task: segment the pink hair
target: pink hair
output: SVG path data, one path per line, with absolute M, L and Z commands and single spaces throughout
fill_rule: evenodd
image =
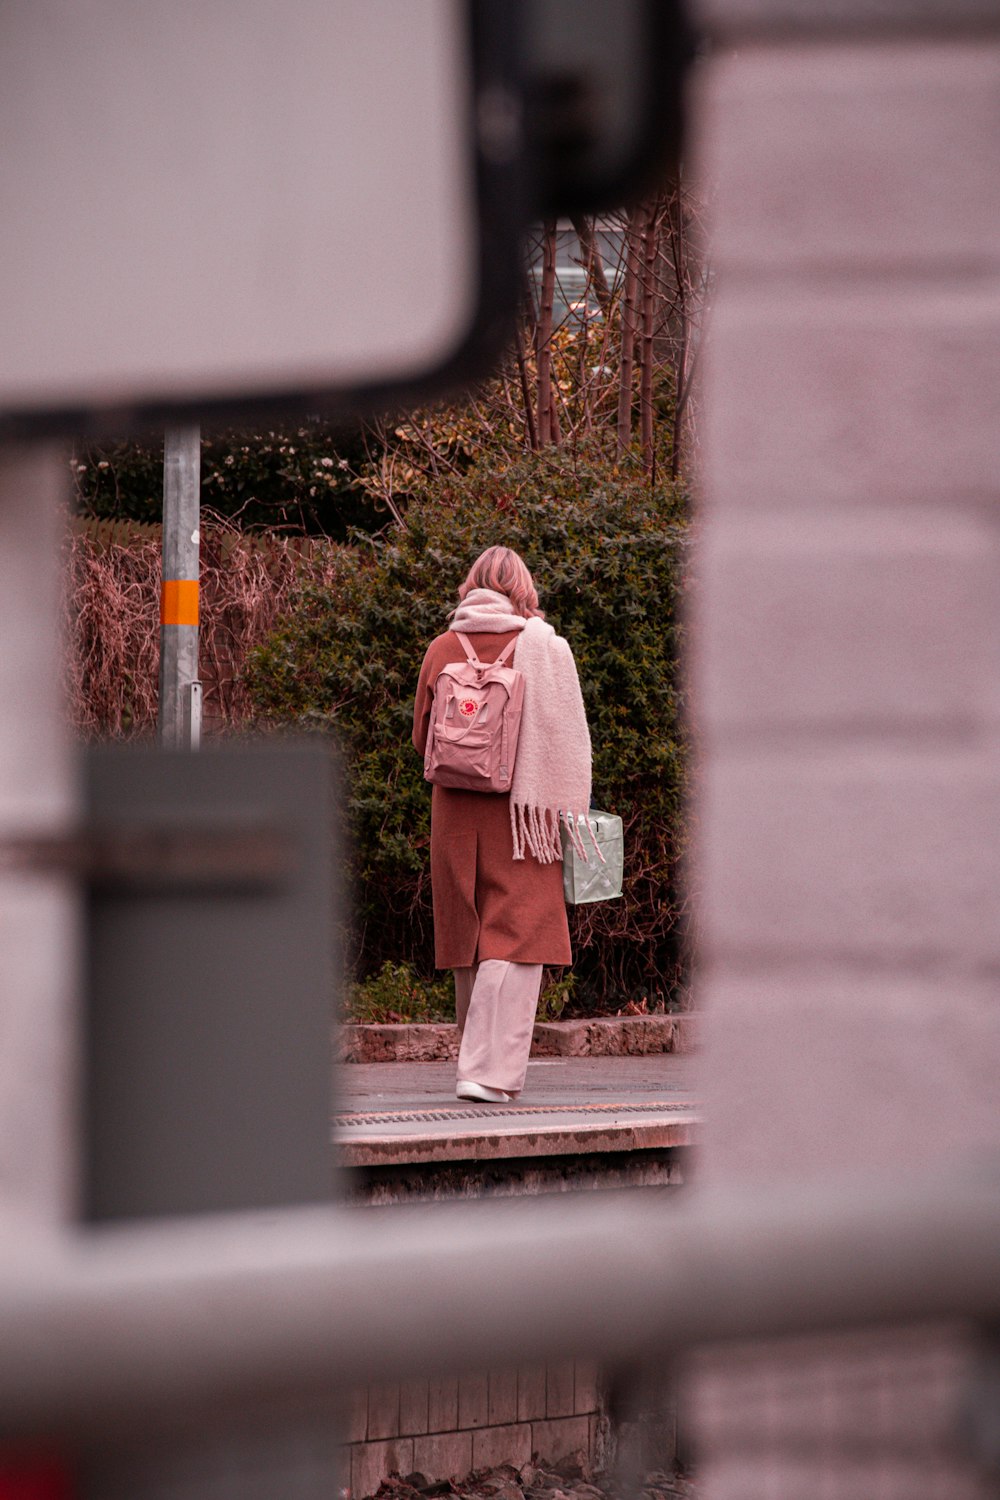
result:
M 460 601 L 464 600 L 468 592 L 477 588 L 489 589 L 507 596 L 514 607 L 515 612 L 524 618 L 544 618 L 544 614 L 538 607 L 538 594 L 527 566 L 517 553 L 506 547 L 495 545 L 485 550 L 474 563 L 458 591 Z

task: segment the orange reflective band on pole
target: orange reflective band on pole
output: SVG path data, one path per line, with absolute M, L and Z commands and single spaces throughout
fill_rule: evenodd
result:
M 162 580 L 160 624 L 197 626 L 199 622 L 199 584 L 197 580 L 185 579 Z

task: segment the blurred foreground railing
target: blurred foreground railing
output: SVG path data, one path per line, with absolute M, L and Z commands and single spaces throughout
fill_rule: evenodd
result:
M 614 1368 L 706 1342 L 944 1316 L 989 1321 L 1000 1318 L 1000 1170 L 994 1161 L 977 1168 L 725 1193 L 693 1190 L 688 1198 L 630 1195 L 379 1211 L 378 1215 L 331 1209 L 219 1217 L 86 1231 L 64 1240 L 7 1239 L 0 1288 L 0 1436 L 95 1434 L 127 1423 L 132 1437 L 195 1421 L 201 1430 L 249 1411 L 326 1403 L 366 1381 L 538 1358 L 551 1351 L 595 1355 Z

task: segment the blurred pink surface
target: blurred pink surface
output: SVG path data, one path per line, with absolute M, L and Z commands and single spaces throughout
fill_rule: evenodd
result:
M 711 14 L 744 22 L 739 48 L 721 47 L 703 72 L 695 112 L 700 174 L 715 199 L 716 302 L 705 360 L 706 485 L 691 672 L 703 754 L 698 814 L 705 1137 L 698 1177 L 714 1185 L 955 1160 L 1000 1143 L 996 1077 L 1000 1076 L 1000 618 L 996 419 L 1000 404 L 1000 228 L 995 183 L 1000 37 L 948 38 L 943 10 L 937 32 L 862 37 L 848 25 L 794 40 L 754 26 L 771 7 L 715 3 Z M 962 1329 L 890 1330 L 698 1356 L 691 1417 L 705 1500 L 963 1499 L 988 1492 L 956 1440 L 956 1414 L 969 1361 Z

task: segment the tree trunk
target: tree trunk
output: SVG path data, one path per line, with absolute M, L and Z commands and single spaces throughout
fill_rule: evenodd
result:
M 617 448 L 620 456 L 631 446 L 632 428 L 632 388 L 634 351 L 636 331 L 636 305 L 638 257 L 638 229 L 641 211 L 637 209 L 630 214 L 626 230 L 625 273 L 621 307 L 621 341 L 617 421 Z
M 650 202 L 643 232 L 643 262 L 641 324 L 640 428 L 643 466 L 647 473 L 653 474 L 654 463 L 653 385 L 655 285 L 658 238 L 658 201 L 654 199 Z
M 672 234 L 674 260 L 678 294 L 677 306 L 681 325 L 681 335 L 675 370 L 675 395 L 671 448 L 670 477 L 676 480 L 680 466 L 684 407 L 686 403 L 688 387 L 687 357 L 689 344 L 689 321 L 687 299 L 688 288 L 684 228 L 684 204 L 680 184 L 678 186 L 674 202 L 676 221 L 676 232 Z
M 579 240 L 581 255 L 580 263 L 587 273 L 586 291 L 592 286 L 599 306 L 604 316 L 608 316 L 611 303 L 611 295 L 602 258 L 597 244 L 593 221 L 581 215 L 572 218 L 571 222 Z
M 553 311 L 555 280 L 556 226 L 554 219 L 546 222 L 543 235 L 543 265 L 538 323 L 536 333 L 537 371 L 537 444 L 542 447 L 557 440 L 552 387 L 551 344 L 553 328 Z

